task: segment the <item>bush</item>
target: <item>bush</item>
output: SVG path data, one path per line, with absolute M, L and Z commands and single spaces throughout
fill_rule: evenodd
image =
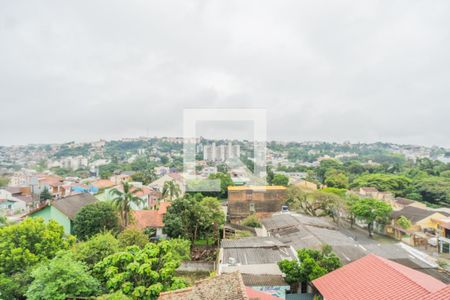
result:
M 39 300 L 43 299 L 62 300 L 72 297 L 85 297 L 97 295 L 100 289 L 99 282 L 89 274 L 85 265 L 73 259 L 70 252 L 63 252 L 46 264 L 42 264 L 32 272 L 33 281 L 28 289 L 26 295 L 28 300 Z
M 153 243 L 149 243 L 142 249 L 136 246 L 127 247 L 125 251 L 115 253 L 107 257 L 102 261 L 96 265 L 94 269 L 95 273 L 101 280 L 110 292 L 121 291 L 135 299 L 157 299 L 161 291 L 173 290 L 186 287 L 185 282 L 179 278 L 175 277 L 175 271 L 183 260 L 189 258 L 190 245 L 189 241 L 183 240 L 173 239 L 163 241 L 157 244 Z
M 87 264 L 91 268 L 97 263 L 106 257 L 120 250 L 119 241 L 109 232 L 105 233 L 101 233 L 94 236 L 85 242 L 81 242 L 75 245 L 72 250 L 73 250 L 74 258 L 78 260 Z
M 145 245 L 150 242 L 149 241 L 148 236 L 143 232 L 137 229 L 133 228 L 128 228 L 123 231 L 123 232 L 119 234 L 118 238 L 120 246 L 123 247 L 131 246 L 135 245 L 141 248 L 145 247 Z
M 75 240 L 72 236 L 67 237 L 64 233 L 63 227 L 53 220 L 45 224 L 43 218 L 27 218 L 22 222 L 17 224 L 0 227 L 0 273 L 7 275 L 11 275 L 18 272 L 22 272 L 38 263 L 54 257 L 58 251 L 69 249 Z
M 115 293 L 102 295 L 96 298 L 98 300 L 131 300 L 131 298 L 127 296 L 120 291 L 116 292 Z
M 84 240 L 94 235 L 103 231 L 110 231 L 117 232 L 119 229 L 119 222 L 117 214 L 113 207 L 110 203 L 106 202 L 97 202 L 84 206 L 76 216 L 74 222 L 74 232 L 79 240 Z
M 256 228 L 261 228 L 261 224 L 258 218 L 254 215 L 251 215 L 247 217 L 242 221 L 242 225 L 243 225 Z

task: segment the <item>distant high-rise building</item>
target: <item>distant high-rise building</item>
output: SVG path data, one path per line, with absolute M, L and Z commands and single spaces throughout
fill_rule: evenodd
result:
M 231 145 L 233 144 L 229 143 L 226 145 L 221 145 L 217 146 L 215 145 L 217 144 L 213 143 L 210 145 L 205 145 L 203 148 L 203 156 L 204 160 L 209 161 L 218 161 L 222 162 L 227 160 L 231 158 L 239 158 L 240 156 L 240 146 L 238 145 Z

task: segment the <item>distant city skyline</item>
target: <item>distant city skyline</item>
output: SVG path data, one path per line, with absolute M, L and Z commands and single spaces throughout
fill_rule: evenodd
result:
M 138 139 L 150 139 L 155 138 L 159 139 L 168 138 L 184 138 L 181 136 L 128 136 L 126 137 L 120 137 L 111 139 L 105 138 L 101 138 L 89 140 L 70 140 L 58 142 L 37 143 L 19 144 L 12 144 L 10 145 L 0 144 L 0 147 L 7 147 L 39 145 L 60 145 L 70 143 L 78 143 L 82 144 L 87 143 L 92 143 L 103 140 L 108 142 L 111 141 L 116 141 Z M 309 140 L 284 140 L 268 139 L 267 143 L 273 142 L 284 143 L 330 143 L 343 144 L 347 143 L 354 144 L 368 144 L 383 143 L 404 146 L 426 147 L 427 148 L 437 147 L 446 149 L 450 150 L 450 147 L 446 147 L 441 145 L 436 145 L 406 144 L 393 142 L 383 141 L 366 142 L 346 140 L 342 141 Z M 237 141 L 241 142 L 246 141 L 252 142 L 252 139 L 226 138 L 218 138 L 202 136 L 198 136 L 197 138 L 201 137 L 207 140 L 214 141 L 218 141 L 222 140 L 227 141 Z

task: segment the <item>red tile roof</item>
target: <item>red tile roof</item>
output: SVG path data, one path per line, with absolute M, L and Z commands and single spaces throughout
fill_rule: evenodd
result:
M 92 184 L 96 187 L 100 189 L 103 189 L 108 188 L 114 186 L 114 184 L 111 180 L 107 179 L 101 179 Z
M 159 212 L 155 210 L 135 210 L 134 212 L 133 210 L 134 224 L 135 226 L 140 229 L 144 229 L 148 227 L 157 228 L 161 228 L 164 226 L 163 221 L 163 215 L 157 213 Z
M 341 299 L 355 300 L 363 299 L 367 300 L 398 299 L 406 300 L 419 299 L 446 287 L 444 283 L 430 276 L 373 254 L 370 254 L 317 279 L 312 282 L 326 300 L 343 300 Z
M 160 202 L 159 204 L 159 208 L 158 212 L 161 214 L 165 214 L 166 213 L 168 208 L 171 204 L 171 202 Z
M 161 202 L 158 210 L 137 210 L 133 211 L 134 221 L 134 226 L 140 229 L 144 229 L 148 227 L 156 228 L 160 228 L 164 227 L 163 221 L 163 217 L 167 210 L 167 208 L 172 204 L 169 202 Z
M 446 300 L 450 299 L 450 285 L 447 285 L 446 287 L 438 291 L 428 295 L 422 298 L 421 300 Z

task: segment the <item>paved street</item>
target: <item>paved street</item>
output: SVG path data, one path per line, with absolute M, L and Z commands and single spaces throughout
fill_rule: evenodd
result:
M 339 227 L 330 220 L 323 218 L 314 218 L 299 214 L 292 213 L 288 214 L 275 215 L 267 221 L 263 221 L 264 225 L 269 227 L 272 232 L 271 234 L 277 237 L 282 241 L 291 245 L 296 249 L 305 247 L 320 248 L 321 245 L 326 244 L 332 246 L 333 250 L 341 259 L 345 263 L 349 263 L 360 258 L 365 256 L 370 253 L 392 260 L 409 267 L 419 270 L 447 283 L 450 283 L 450 277 L 437 270 L 435 259 L 426 253 L 393 239 L 385 236 L 375 234 L 373 238 L 369 238 L 366 230 L 356 226 L 352 228 L 345 222 L 341 222 Z

